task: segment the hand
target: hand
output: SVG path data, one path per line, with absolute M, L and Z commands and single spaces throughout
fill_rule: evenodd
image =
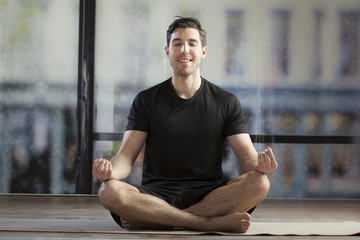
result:
M 111 179 L 112 175 L 112 163 L 108 160 L 101 158 L 97 159 L 95 159 L 93 165 L 93 170 L 92 172 L 94 177 L 96 177 L 101 180 L 107 180 Z
M 271 148 L 267 148 L 267 149 L 260 153 L 258 153 L 258 165 L 256 169 L 258 171 L 262 173 L 267 174 L 274 171 L 278 168 L 278 165 L 275 158 Z

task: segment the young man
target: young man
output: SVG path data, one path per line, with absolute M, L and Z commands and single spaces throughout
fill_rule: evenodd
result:
M 128 123 L 119 152 L 109 161 L 101 158 L 94 160 L 93 175 L 104 181 L 99 190 L 99 198 L 104 207 L 109 209 L 115 221 L 125 228 L 184 228 L 205 231 L 223 231 L 246 232 L 249 228 L 251 216 L 247 213 L 265 198 L 270 186 L 269 181 L 266 175 L 277 168 L 277 163 L 271 149 L 268 148 L 261 153 L 257 153 L 246 130 L 244 117 L 240 103 L 235 96 L 210 83 L 200 76 L 200 64 L 207 52 L 205 33 L 197 19 L 180 17 L 171 24 L 167 32 L 167 45 L 164 50 L 173 70 L 171 78 L 138 94 L 134 101 L 128 117 Z M 222 180 L 221 162 L 225 138 L 229 142 L 245 174 L 230 180 Z M 129 176 L 134 161 L 146 142 L 142 186 L 133 185 L 120 181 Z

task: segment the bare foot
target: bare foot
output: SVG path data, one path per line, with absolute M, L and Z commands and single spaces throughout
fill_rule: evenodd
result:
M 232 213 L 228 215 L 216 217 L 206 218 L 202 218 L 198 225 L 196 224 L 187 228 L 199 231 L 215 231 L 232 232 L 245 233 L 248 229 L 250 225 L 251 216 L 247 213 L 243 213 L 235 212 L 237 213 Z M 136 222 L 131 222 L 125 219 L 120 218 L 123 228 L 130 230 L 131 229 L 159 229 L 168 230 L 172 228 L 172 227 L 160 225 L 144 223 Z
M 170 227 L 160 225 L 152 224 L 143 223 L 135 222 L 131 222 L 122 218 L 120 218 L 123 228 L 130 230 L 131 229 L 170 229 Z
M 250 225 L 251 216 L 247 213 L 240 213 L 236 212 L 228 215 L 217 217 L 210 218 L 210 223 L 207 230 L 218 231 L 232 232 L 245 233 L 248 229 Z

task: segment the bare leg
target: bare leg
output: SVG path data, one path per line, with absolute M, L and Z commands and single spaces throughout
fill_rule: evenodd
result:
M 246 212 L 261 202 L 267 195 L 270 185 L 267 176 L 256 171 L 253 171 L 240 176 L 230 181 L 227 185 L 217 189 L 210 193 L 200 202 L 186 209 L 184 211 L 200 216 L 210 217 L 213 216 L 221 216 L 236 212 Z
M 240 213 L 236 212 L 224 216 L 208 217 L 198 216 L 188 212 L 180 210 L 170 205 L 161 199 L 147 194 L 142 194 L 134 187 L 120 181 L 115 180 L 111 180 L 104 183 L 99 190 L 99 197 L 101 202 L 106 208 L 122 217 L 126 227 L 131 228 L 139 228 L 145 226 L 163 226 L 184 228 L 202 231 L 223 231 L 246 232 L 249 226 L 250 215 L 246 213 Z

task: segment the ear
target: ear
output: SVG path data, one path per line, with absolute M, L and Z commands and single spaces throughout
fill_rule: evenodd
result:
M 202 53 L 203 54 L 201 58 L 204 59 L 206 57 L 207 51 L 207 46 L 205 46 L 204 48 L 203 46 Z
M 165 53 L 168 58 L 169 55 L 169 47 L 167 46 L 165 46 Z

